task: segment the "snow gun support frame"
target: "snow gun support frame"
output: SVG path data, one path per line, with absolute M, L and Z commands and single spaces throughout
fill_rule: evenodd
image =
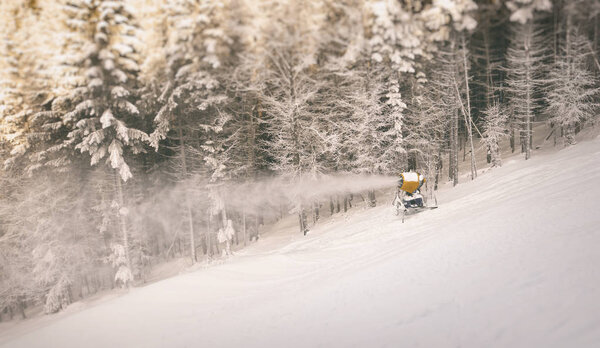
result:
M 418 191 L 425 182 L 425 178 L 420 174 L 412 172 L 399 174 L 400 176 L 395 197 L 392 203 L 396 210 L 396 215 L 400 215 L 402 212 L 402 220 L 403 224 L 407 213 L 410 215 L 425 210 L 437 208 L 437 199 L 434 194 L 435 206 L 426 206 L 423 195 Z

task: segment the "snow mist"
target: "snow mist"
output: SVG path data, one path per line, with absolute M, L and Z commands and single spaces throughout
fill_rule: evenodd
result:
M 323 175 L 317 178 L 307 176 L 295 179 L 282 177 L 263 179 L 256 182 L 243 184 L 230 184 L 221 188 L 226 199 L 228 208 L 239 211 L 243 209 L 248 212 L 259 212 L 270 206 L 285 206 L 290 204 L 307 203 L 322 201 L 336 195 L 357 194 L 371 190 L 380 190 L 392 187 L 396 184 L 398 178 L 394 176 L 374 175 L 343 174 L 339 175 Z

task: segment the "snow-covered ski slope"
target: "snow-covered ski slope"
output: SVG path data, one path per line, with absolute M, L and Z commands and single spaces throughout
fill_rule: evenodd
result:
M 5 347 L 600 347 L 600 137 L 551 154 L 538 154 L 528 161 L 518 160 L 508 161 L 503 167 L 489 171 L 476 180 L 439 193 L 440 208 L 411 216 L 403 225 L 388 202 L 374 209 L 356 209 L 344 216 L 339 214 L 321 223 L 306 237 L 299 234 L 293 220 L 279 226 L 279 230 L 222 264 L 188 273 L 141 288 L 132 289 L 130 293 L 17 333 L 14 329 L 0 334 L 0 346 Z

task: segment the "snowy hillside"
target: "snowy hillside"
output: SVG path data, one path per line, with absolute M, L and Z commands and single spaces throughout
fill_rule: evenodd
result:
M 131 291 L 127 294 L 80 311 L 35 325 L 27 322 L 0 333 L 0 347 L 13 347 L 393 347 L 598 347 L 600 343 L 600 213 L 600 138 L 550 154 L 537 155 L 528 161 L 509 161 L 501 168 L 489 171 L 474 181 L 439 193 L 440 208 L 411 216 L 403 225 L 387 203 L 373 209 L 355 209 L 345 216 L 339 215 L 321 223 L 306 237 L 299 235 L 294 220 L 277 226 L 277 230 L 223 264 L 195 271 Z

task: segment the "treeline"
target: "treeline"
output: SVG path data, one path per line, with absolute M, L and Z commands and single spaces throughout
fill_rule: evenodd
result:
M 470 156 L 471 179 L 477 177 L 476 148 L 485 147 L 491 166 L 501 165 L 499 142 L 506 137 L 512 149 L 531 157 L 534 124 L 548 121 L 557 140 L 572 145 L 576 131 L 597 122 L 598 97 L 600 4 L 595 0 L 443 1 L 350 0 L 288 1 L 250 0 L 81 0 L 35 1 L 0 1 L 0 95 L 2 179 L 0 190 L 0 312 L 9 317 L 41 302 L 47 314 L 59 311 L 75 300 L 107 288 L 143 281 L 151 266 L 184 255 L 193 260 L 231 253 L 232 244 L 245 244 L 258 237 L 258 229 L 265 219 L 276 219 L 291 212 L 298 215 L 301 233 L 309 230 L 308 213 L 316 223 L 322 202 L 291 195 L 284 200 L 270 200 L 256 192 L 232 190 L 230 183 L 250 185 L 263 177 L 277 177 L 290 183 L 331 173 L 393 174 L 413 168 L 426 175 L 433 186 L 448 179 L 457 184 L 460 147 Z M 350 205 L 350 196 L 342 194 L 325 202 L 332 213 Z M 365 198 L 370 205 L 377 204 L 374 191 Z

